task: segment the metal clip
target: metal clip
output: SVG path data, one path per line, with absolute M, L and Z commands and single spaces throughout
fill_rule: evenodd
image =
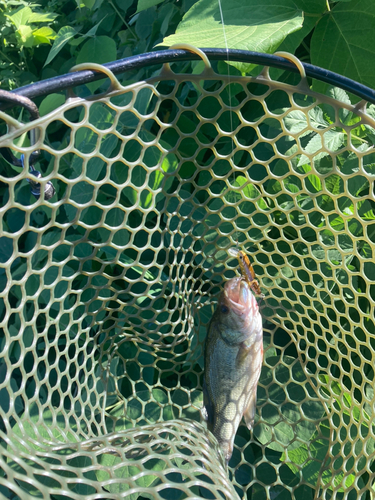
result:
M 41 184 L 35 181 L 31 178 L 26 178 L 30 185 L 31 192 L 36 198 L 40 198 L 41 188 Z M 54 187 L 50 180 L 45 184 L 44 191 L 44 197 L 47 201 L 52 198 L 56 192 Z M 29 168 L 30 174 L 34 176 L 38 179 L 42 179 L 42 174 L 38 171 L 30 163 Z M 21 164 L 24 169 L 24 156 L 22 153 L 21 158 Z
M 37 107 L 34 102 L 27 98 L 8 91 L 0 90 L 0 100 L 12 105 L 18 105 L 23 107 L 29 111 L 32 120 L 39 119 L 39 112 Z M 23 154 L 21 155 L 21 159 L 16 158 L 10 148 L 0 148 L 0 152 L 8 162 L 13 164 L 13 165 L 25 167 L 25 159 Z M 29 171 L 31 175 L 38 179 L 42 179 L 42 174 L 34 168 L 32 164 L 40 154 L 40 151 L 34 151 L 29 158 Z M 37 198 L 39 198 L 41 193 L 41 183 L 37 182 L 32 178 L 26 178 L 30 185 L 31 193 Z M 47 181 L 44 187 L 44 197 L 46 201 L 52 198 L 56 192 L 54 187 L 51 181 Z M 30 132 L 30 142 L 32 146 L 37 142 L 36 137 L 36 130 L 33 128 Z

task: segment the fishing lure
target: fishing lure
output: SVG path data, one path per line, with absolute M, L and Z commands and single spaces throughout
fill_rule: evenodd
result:
M 232 256 L 238 258 L 241 274 L 243 278 L 248 284 L 250 288 L 254 293 L 255 295 L 260 296 L 263 300 L 264 296 L 261 290 L 254 271 L 249 258 L 244 251 L 237 248 L 229 248 L 228 253 Z

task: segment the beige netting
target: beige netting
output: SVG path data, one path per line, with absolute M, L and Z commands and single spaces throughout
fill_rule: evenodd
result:
M 0 401 L 1 427 L 0 494 L 7 498 L 79 499 L 156 498 L 179 500 L 188 497 L 270 499 L 367 499 L 373 496 L 375 441 L 373 425 L 375 328 L 373 315 L 375 266 L 373 260 L 375 236 L 374 205 L 375 125 L 372 106 L 352 106 L 343 92 L 335 88 L 329 98 L 310 91 L 303 78 L 297 87 L 271 80 L 266 72 L 256 78 L 227 77 L 207 69 L 200 75 L 176 74 L 166 66 L 158 77 L 123 88 L 112 77 L 112 89 L 104 96 L 68 99 L 59 109 L 28 125 L 1 116 L 11 128 L 0 144 L 25 155 L 25 169 L 1 162 L 1 225 L 0 250 L 1 274 Z M 240 425 L 232 458 L 227 471 L 215 440 L 201 423 L 203 350 L 206 328 L 224 281 L 236 275 L 239 264 L 227 252 L 237 242 L 251 256 L 265 299 L 263 303 L 265 360 L 258 388 L 257 414 L 253 432 Z M 31 195 L 27 167 L 30 153 L 39 148 L 42 153 L 34 167 L 43 174 L 42 185 L 51 180 L 57 193 L 49 200 Z M 28 146 L 28 132 L 36 126 L 39 137 L 36 145 Z

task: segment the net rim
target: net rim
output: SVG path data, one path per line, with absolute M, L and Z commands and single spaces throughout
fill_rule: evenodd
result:
M 201 60 L 201 56 L 185 49 L 166 49 L 132 56 L 103 64 L 104 67 L 111 71 L 116 75 L 124 72 L 154 65 L 177 62 Z M 81 85 L 105 78 L 105 74 L 90 70 L 84 70 L 58 76 L 12 90 L 12 93 L 29 98 L 34 98 L 66 90 L 74 86 Z M 233 49 L 202 48 L 203 53 L 211 60 L 229 60 L 233 62 L 256 64 L 290 71 L 294 73 L 300 73 L 293 62 L 288 61 L 283 57 L 275 55 L 243 50 Z M 339 87 L 375 105 L 375 90 L 344 76 L 308 63 L 301 63 L 307 76 L 334 86 Z

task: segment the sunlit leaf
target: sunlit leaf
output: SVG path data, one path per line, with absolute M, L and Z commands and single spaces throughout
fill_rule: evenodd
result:
M 226 39 L 230 41 L 228 45 L 233 48 L 271 53 L 275 51 L 288 34 L 301 28 L 303 19 L 301 10 L 297 8 L 293 0 L 287 0 L 276 5 L 274 0 L 265 0 L 261 3 L 256 0 L 249 0 L 245 3 L 241 0 L 234 0 L 230 2 L 222 2 L 222 11 L 225 24 L 225 37 L 221 21 L 220 8 L 217 0 L 199 0 L 186 14 L 176 30 L 176 34 L 169 36 L 163 40 L 163 45 L 169 46 L 178 43 L 189 43 L 199 47 L 226 47 Z
M 67 26 L 63 26 L 57 34 L 46 61 L 44 65 L 49 64 L 56 56 L 60 51 L 69 41 L 72 38 L 76 35 L 76 31 L 73 27 Z
M 330 12 L 320 18 L 314 31 L 311 41 L 311 63 L 338 73 L 370 87 L 375 89 L 375 69 L 368 63 L 375 55 L 375 32 L 373 28 L 375 21 L 375 3 L 371 0 L 357 0 L 349 2 L 340 2 L 332 8 Z M 324 93 L 328 85 L 315 79 L 313 85 L 315 90 Z

